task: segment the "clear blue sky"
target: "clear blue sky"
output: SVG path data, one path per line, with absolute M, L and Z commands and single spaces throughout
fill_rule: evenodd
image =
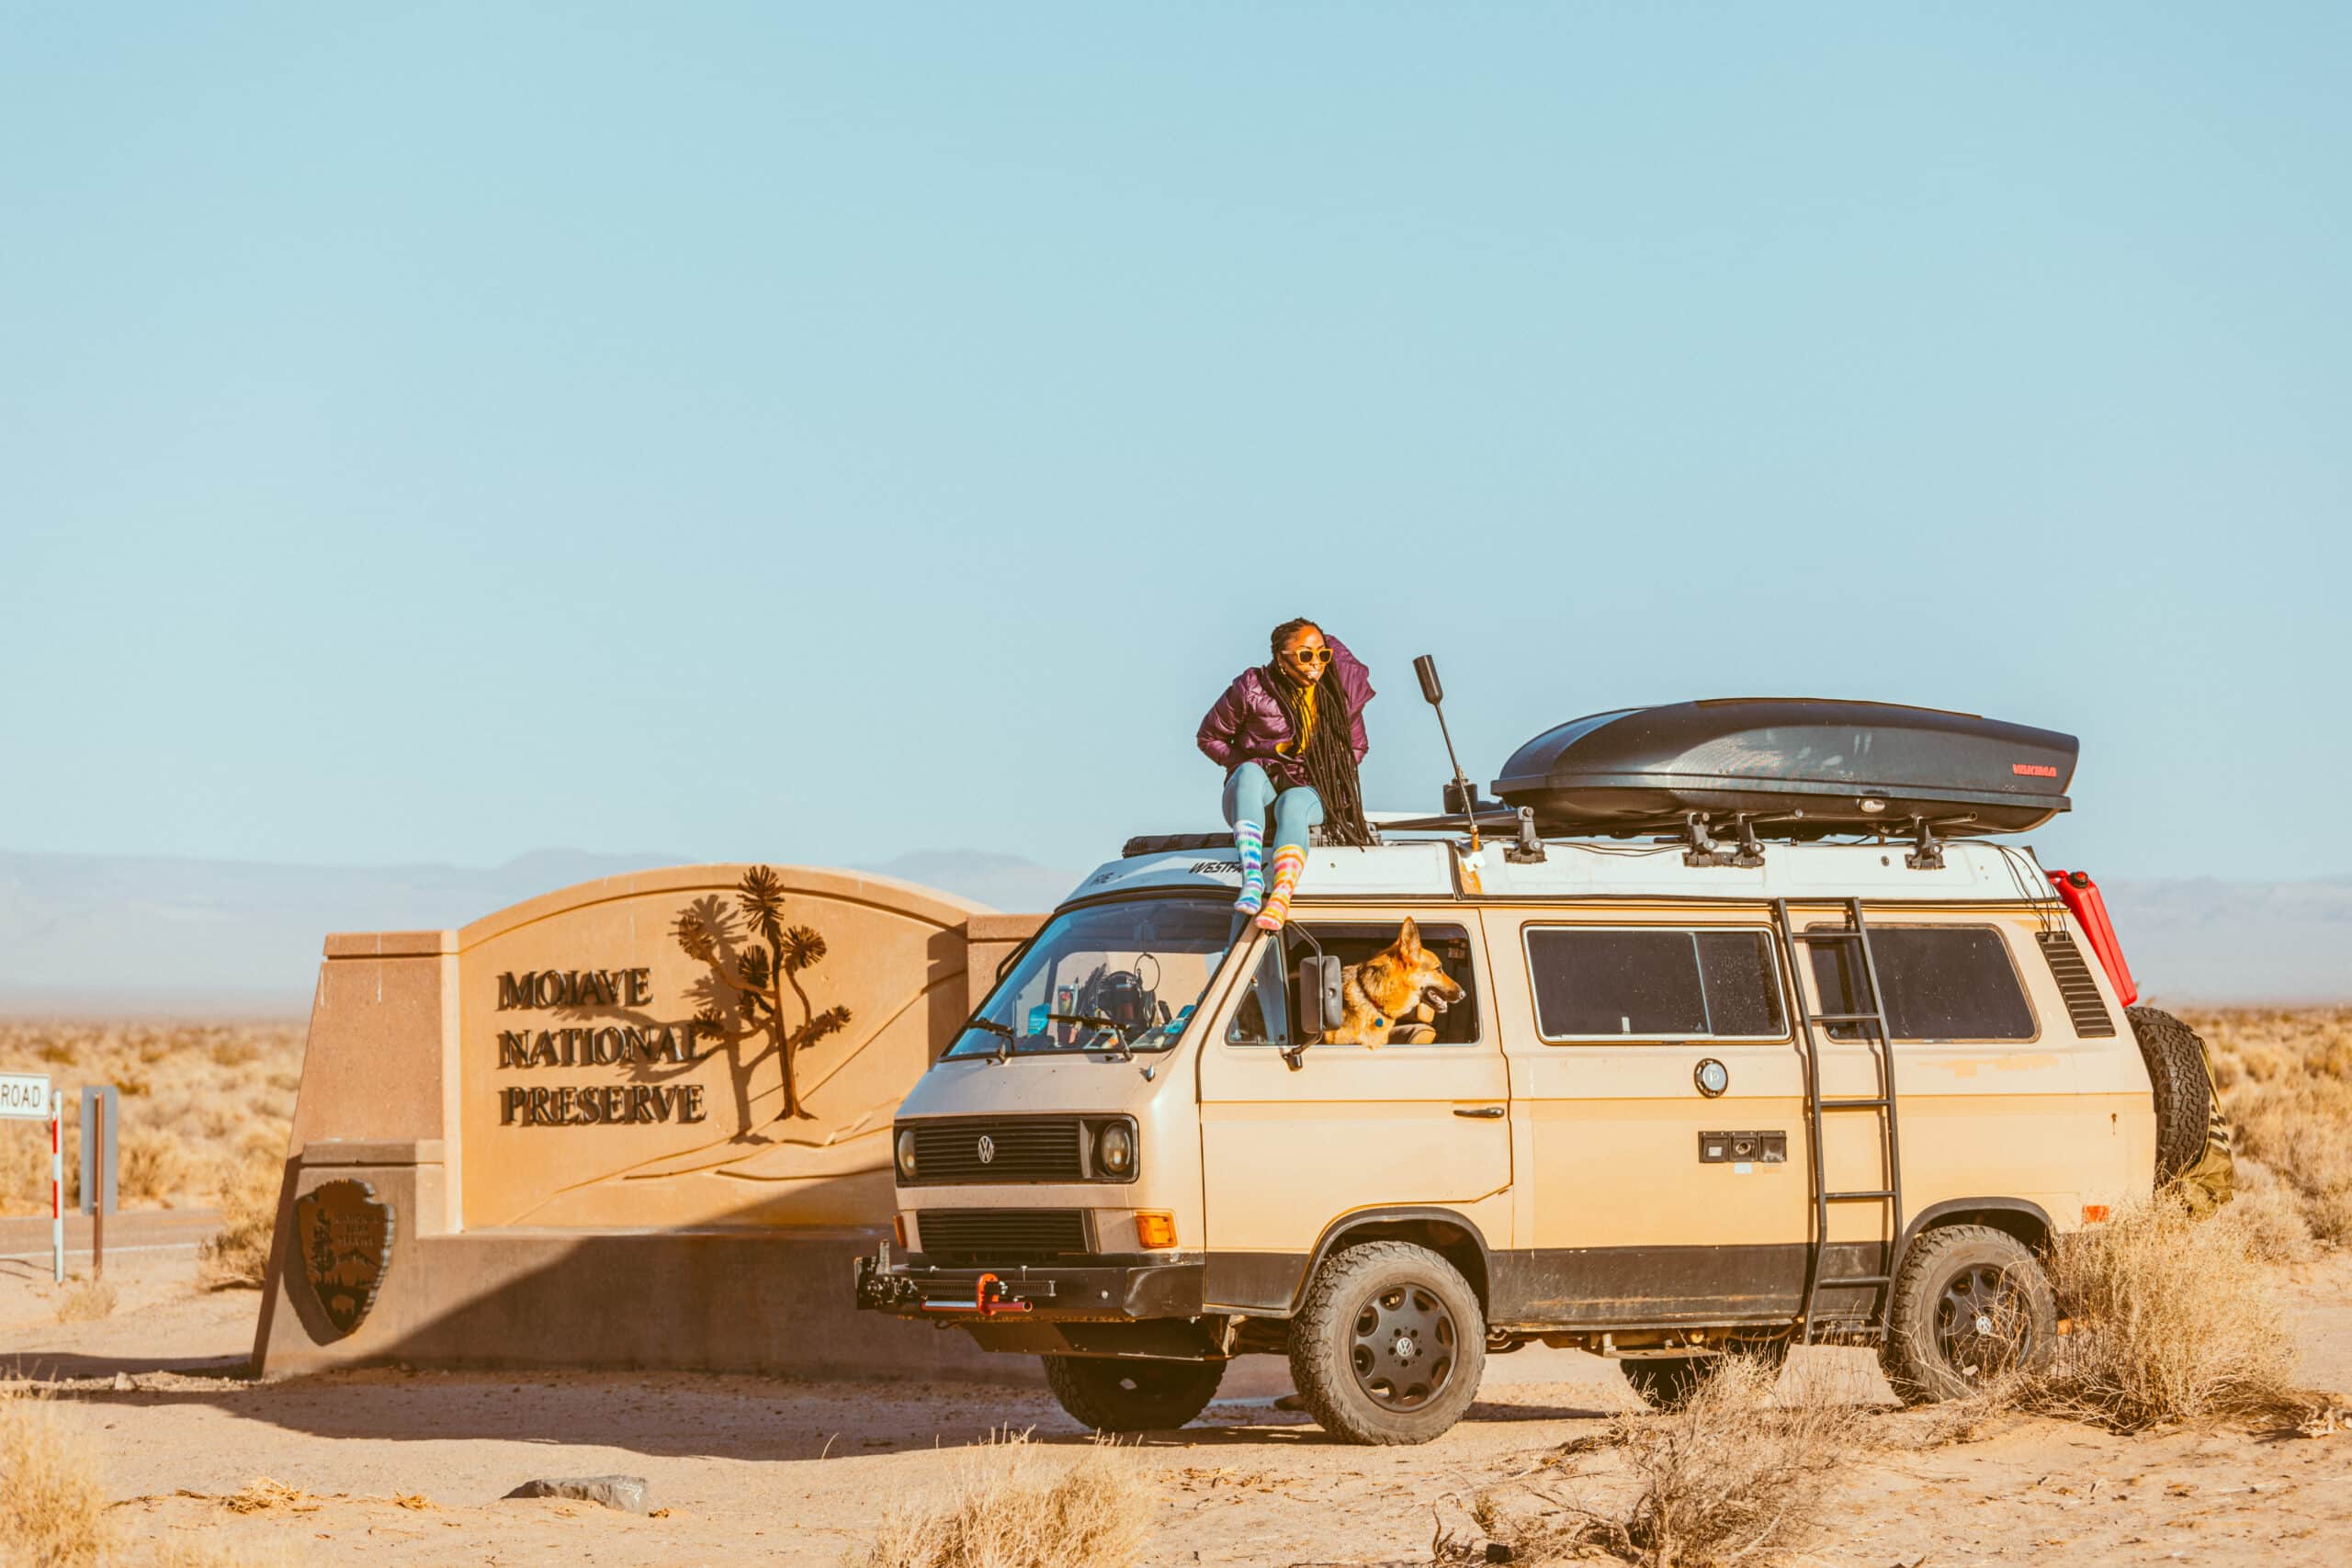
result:
M 2081 734 L 2075 816 L 2035 841 L 2107 874 L 2318 875 L 2352 871 L 2323 813 L 2345 806 L 2352 385 L 2352 14 L 2338 6 L 1194 6 L 11 7 L 0 38 L 0 847 L 327 863 L 495 862 L 536 846 L 853 862 L 948 845 L 1088 864 L 1130 832 L 1210 824 L 1217 776 L 1191 749 L 1194 721 L 1280 618 L 1312 614 L 1374 665 L 1373 805 L 1433 807 L 1445 763 L 1408 662 L 1440 655 L 1457 738 L 1481 780 L 1521 739 L 1585 711 L 1700 694 L 1824 694 L 1966 708 Z

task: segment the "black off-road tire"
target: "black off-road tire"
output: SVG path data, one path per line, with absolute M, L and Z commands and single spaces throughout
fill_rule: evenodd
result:
M 2203 1043 L 2194 1031 L 2172 1014 L 2155 1008 L 2136 1005 L 2126 1011 L 2149 1073 L 2154 1097 L 2156 1123 L 2155 1182 L 2159 1187 L 2187 1172 L 2201 1157 L 2209 1135 L 2213 1105 Z
M 1763 1360 L 1776 1370 L 1785 1362 L 1789 1343 L 1786 1339 L 1739 1345 L 1725 1352 L 1690 1357 L 1646 1358 L 1623 1358 L 1619 1364 L 1634 1393 L 1654 1409 L 1671 1409 L 1686 1399 L 1734 1353 Z
M 1484 1371 L 1486 1329 L 1476 1295 L 1454 1266 L 1432 1249 L 1402 1241 L 1384 1240 L 1356 1244 L 1332 1255 L 1318 1269 L 1290 1329 L 1290 1367 L 1302 1404 L 1326 1431 L 1343 1441 L 1369 1445 L 1419 1444 L 1436 1438 L 1458 1421 L 1475 1400 Z M 1406 1337 L 1413 1341 L 1401 1362 L 1396 1347 Z
M 1894 1393 L 1908 1404 L 1965 1397 L 2008 1370 L 2030 1374 L 2047 1368 L 2054 1353 L 2058 1322 L 2054 1292 L 2037 1258 L 2015 1237 L 1987 1225 L 1958 1224 L 1930 1230 L 1913 1241 L 1893 1284 L 1887 1338 L 1881 1361 Z M 1988 1320 L 1996 1331 L 1989 1339 L 1977 1334 L 1974 1325 Z M 1963 1304 L 1972 1300 L 1984 1304 L 1982 1314 L 1972 1314 Z
M 1049 1389 L 1066 1412 L 1090 1429 L 1122 1434 L 1182 1427 L 1194 1418 L 1214 1400 L 1227 1364 L 1222 1361 L 1151 1360 L 1047 1355 L 1041 1358 Z

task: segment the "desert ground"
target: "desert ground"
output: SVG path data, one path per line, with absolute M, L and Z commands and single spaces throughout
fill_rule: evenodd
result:
M 149 1125 L 173 1135 L 134 1211 L 109 1224 L 105 1282 L 51 1283 L 44 1221 L 0 1220 L 0 1359 L 17 1376 L 0 1404 L 0 1562 L 842 1563 L 1069 1562 L 1363 1564 L 1603 1559 L 1933 1565 L 1996 1562 L 2343 1563 L 2352 1553 L 2352 1010 L 2199 1012 L 2241 1135 L 2243 1197 L 2196 1235 L 2230 1266 L 2232 1333 L 2263 1324 L 2285 1381 L 2256 1401 L 2166 1392 L 2137 1413 L 2025 1393 L 1965 1411 L 1895 1409 L 1866 1350 L 1800 1349 L 1764 1406 L 1708 1417 L 1644 1413 L 1611 1363 L 1537 1348 L 1494 1359 L 1472 1416 L 1437 1443 L 1403 1450 L 1340 1447 L 1275 1401 L 1289 1386 L 1278 1359 L 1245 1359 L 1199 1423 L 1103 1450 L 1034 1384 L 820 1383 L 741 1376 L 483 1374 L 382 1369 L 257 1384 L 242 1375 L 254 1328 L 248 1167 L 285 1128 L 300 1032 L 12 1027 L 0 1063 L 16 1066 L 46 1044 L 63 1080 L 143 1065 Z M 1821 1459 L 1753 1488 L 1785 1487 L 1789 1526 L 1739 1557 L 1738 1540 L 1664 1551 L 1578 1523 L 1622 1518 L 1657 1478 L 1659 1453 L 1685 1443 L 1683 1480 L 1721 1438 L 1741 1452 L 1816 1434 Z M 1043 1546 L 989 1556 L 917 1528 L 963 1499 L 1032 1507 L 1054 1491 Z M 650 1513 L 504 1495 L 531 1478 L 608 1473 L 645 1477 Z M 28 1517 L 28 1497 L 74 1493 L 88 1492 L 91 1524 L 79 1545 Z M 2198 1348 L 2209 1336 L 2174 1334 L 2147 1356 Z

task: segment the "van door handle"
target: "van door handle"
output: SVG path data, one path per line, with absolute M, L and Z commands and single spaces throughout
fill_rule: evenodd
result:
M 1458 1117 L 1482 1119 L 1498 1119 L 1507 1115 L 1506 1107 L 1490 1105 L 1478 1107 L 1455 1107 L 1453 1113 Z

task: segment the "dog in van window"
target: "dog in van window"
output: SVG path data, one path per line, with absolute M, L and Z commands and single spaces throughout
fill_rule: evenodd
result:
M 1417 924 L 1408 916 L 1390 947 L 1343 971 L 1343 1011 L 1339 1026 L 1325 1032 L 1321 1042 L 1328 1044 L 1361 1044 L 1374 1049 L 1388 1043 L 1426 1044 L 1436 1041 L 1435 1015 L 1466 997 L 1464 988 L 1446 975 L 1438 957 L 1423 946 Z

